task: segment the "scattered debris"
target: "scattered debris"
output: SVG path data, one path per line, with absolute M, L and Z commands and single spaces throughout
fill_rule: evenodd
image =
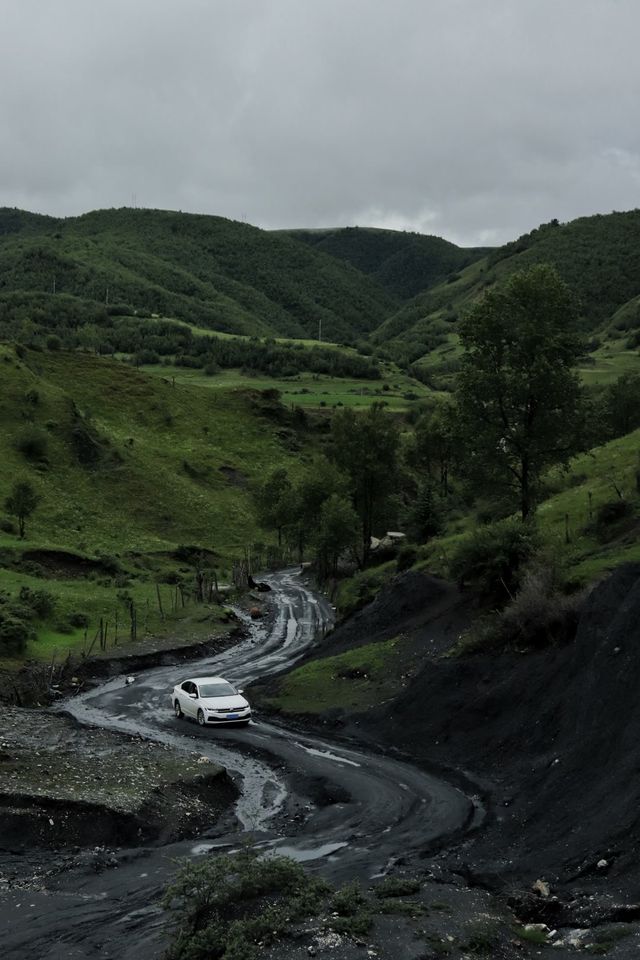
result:
M 535 881 L 532 887 L 533 891 L 537 893 L 541 896 L 545 898 L 550 897 L 550 887 L 548 883 L 541 879 Z

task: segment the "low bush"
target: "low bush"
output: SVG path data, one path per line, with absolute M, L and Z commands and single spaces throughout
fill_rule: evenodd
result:
M 46 619 L 53 614 L 56 604 L 56 599 L 54 595 L 43 589 L 33 589 L 24 585 L 19 592 L 19 602 L 31 610 L 35 616 L 41 619 Z
M 539 555 L 524 570 L 520 588 L 515 596 L 503 610 L 480 618 L 463 638 L 457 650 L 468 652 L 476 650 L 519 649 L 541 648 L 551 644 L 565 642 L 573 638 L 577 626 L 579 611 L 583 598 L 583 593 L 567 595 L 563 592 L 563 578 L 559 568 L 550 557 Z
M 5 611 L 0 609 L 0 655 L 20 655 L 24 653 L 28 642 L 33 636 L 33 631 L 29 624 Z
M 260 857 L 257 851 L 246 850 L 234 855 L 210 857 L 198 863 L 185 863 L 174 881 L 167 889 L 162 905 L 173 914 L 175 934 L 166 956 L 170 960 L 254 960 L 265 946 L 282 936 L 294 922 L 316 915 L 326 898 L 329 889 L 323 881 L 308 876 L 300 864 L 283 857 Z
M 89 626 L 90 619 L 87 613 L 76 611 L 70 614 L 68 618 L 69 624 L 74 628 L 85 628 Z
M 479 528 L 461 542 L 451 560 L 451 574 L 461 586 L 469 586 L 477 593 L 482 602 L 502 606 L 514 596 L 520 583 L 523 568 L 533 555 L 538 545 L 537 535 L 533 527 L 518 520 L 509 519 Z
M 418 558 L 418 551 L 416 547 L 410 544 L 405 544 L 400 549 L 397 555 L 396 564 L 396 569 L 398 573 L 402 572 L 412 567 L 416 562 Z
M 634 509 L 633 504 L 621 498 L 603 503 L 597 510 L 595 520 L 587 527 L 587 532 L 591 532 L 600 542 L 608 542 L 623 532 L 629 522 L 634 516 Z
M 15 443 L 16 448 L 27 460 L 34 461 L 42 460 L 47 456 L 48 450 L 48 435 L 37 427 L 31 427 L 18 436 Z

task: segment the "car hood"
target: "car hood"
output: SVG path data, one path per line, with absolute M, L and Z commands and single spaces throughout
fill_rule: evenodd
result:
M 206 707 L 210 709 L 243 709 L 249 705 L 247 700 L 243 697 L 239 695 L 233 695 L 231 696 L 223 697 L 201 698 L 200 702 Z

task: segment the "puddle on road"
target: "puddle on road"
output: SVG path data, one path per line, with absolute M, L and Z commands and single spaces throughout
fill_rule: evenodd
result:
M 296 745 L 309 754 L 324 759 L 328 759 L 338 763 L 346 764 L 355 767 L 359 767 L 362 765 L 354 761 L 327 751 L 320 750 L 316 748 L 308 747 L 296 741 Z
M 315 848 L 300 848 L 290 845 L 275 846 L 271 852 L 275 855 L 288 857 L 299 862 L 307 862 L 331 856 L 333 854 L 344 847 L 348 846 L 347 842 L 334 842 L 325 844 Z
M 290 842 L 282 843 L 283 837 L 274 840 L 264 841 L 253 844 L 253 849 L 263 851 L 262 856 L 283 856 L 288 857 L 298 862 L 307 862 L 330 857 L 338 851 L 348 846 L 347 841 L 326 843 L 315 847 L 298 847 Z M 195 856 L 202 856 L 215 851 L 224 852 L 231 855 L 239 852 L 239 848 L 227 843 L 198 843 L 191 848 L 191 854 Z

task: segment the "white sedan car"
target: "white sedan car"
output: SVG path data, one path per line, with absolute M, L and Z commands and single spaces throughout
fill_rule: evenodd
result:
M 185 716 L 194 717 L 201 727 L 210 724 L 247 725 L 251 717 L 251 709 L 247 700 L 242 695 L 242 690 L 237 689 L 228 681 L 221 677 L 214 676 L 188 679 L 175 686 L 171 695 L 173 708 L 177 719 Z

